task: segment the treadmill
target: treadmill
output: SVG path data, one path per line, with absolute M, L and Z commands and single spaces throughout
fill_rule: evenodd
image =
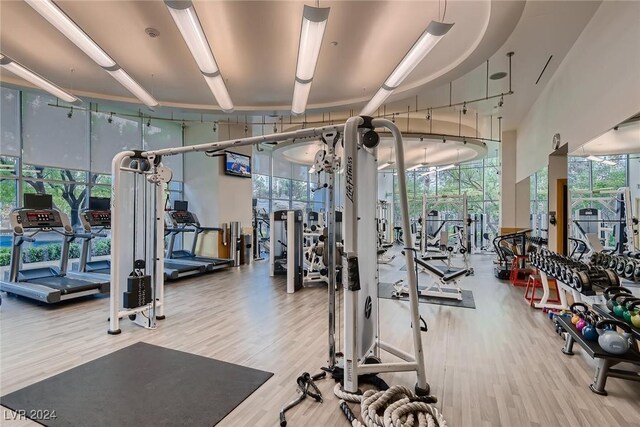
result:
M 195 255 L 199 236 L 203 233 L 213 231 L 223 232 L 222 228 L 212 227 L 202 227 L 195 213 L 188 211 L 188 201 L 174 201 L 174 210 L 168 211 L 165 215 L 165 221 L 167 228 L 171 232 L 170 239 L 167 249 L 167 257 L 169 261 L 173 260 L 177 260 L 181 262 L 186 260 L 211 264 L 212 266 L 211 270 L 217 270 L 229 267 L 234 263 L 232 259 L 200 256 Z M 195 233 L 193 239 L 191 250 L 174 250 L 176 234 L 190 232 Z
M 89 256 L 91 248 L 91 241 L 96 237 L 107 237 L 106 231 L 111 229 L 111 224 L 110 198 L 89 197 L 89 209 L 81 211 L 79 216 L 85 233 L 83 240 L 79 262 L 72 264 L 72 270 L 84 273 L 90 273 L 110 275 L 111 261 L 107 259 L 99 260 L 89 260 Z
M 89 295 L 109 293 L 110 285 L 109 280 L 96 275 L 77 273 L 67 274 L 69 247 L 72 240 L 76 237 L 68 217 L 65 213 L 53 208 L 52 195 L 24 194 L 24 208 L 14 209 L 9 216 L 10 221 L 13 232 L 13 245 L 9 271 L 4 280 L 0 281 L 0 291 L 22 296 L 39 301 L 51 304 L 65 300 Z M 55 232 L 63 236 L 60 267 L 38 267 L 20 270 L 23 242 L 36 242 L 34 236 L 41 232 Z

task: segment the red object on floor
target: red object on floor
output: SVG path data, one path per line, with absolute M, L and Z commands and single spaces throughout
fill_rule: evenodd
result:
M 536 274 L 531 274 L 528 279 L 526 287 L 524 296 L 526 301 L 528 302 L 530 306 L 534 306 L 534 303 L 539 301 L 542 299 L 535 296 L 537 289 L 543 289 L 541 277 L 537 270 Z M 560 301 L 558 285 L 555 279 L 549 278 L 547 279 L 549 284 L 554 283 L 555 297 L 547 300 L 548 303 L 559 303 Z M 550 294 L 552 290 L 550 286 Z M 530 289 L 531 293 L 529 294 Z
M 510 281 L 513 286 L 523 287 L 527 286 L 528 278 L 533 272 L 533 270 L 528 268 L 520 268 L 520 260 L 525 264 L 526 262 L 527 256 L 518 255 L 513 257 L 512 261 L 510 277 Z

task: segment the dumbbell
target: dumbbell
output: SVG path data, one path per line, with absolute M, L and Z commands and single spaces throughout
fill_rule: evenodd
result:
M 619 285 L 619 278 L 611 269 L 590 269 L 588 270 L 575 272 L 572 276 L 573 279 L 572 284 L 574 288 L 580 292 L 589 291 L 595 286 L 606 288 L 606 287 Z
M 638 268 L 640 267 L 640 260 L 638 261 L 632 258 L 628 258 L 623 274 L 625 278 L 627 278 L 633 280 L 634 276 L 634 271 Z

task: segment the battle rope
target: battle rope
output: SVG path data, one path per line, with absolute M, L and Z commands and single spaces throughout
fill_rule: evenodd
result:
M 416 396 L 412 391 L 405 387 L 397 385 L 382 391 L 368 390 L 361 394 L 345 393 L 338 382 L 334 388 L 334 394 L 340 398 L 340 408 L 353 427 L 413 427 L 417 419 L 418 427 L 446 427 L 446 422 L 440 412 L 429 403 L 434 403 L 435 399 L 431 396 L 423 397 Z M 364 423 L 360 422 L 345 401 L 361 403 L 361 415 Z M 384 409 L 383 416 L 377 414 Z

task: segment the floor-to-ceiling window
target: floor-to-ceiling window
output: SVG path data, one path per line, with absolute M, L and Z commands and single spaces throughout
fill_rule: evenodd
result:
M 548 234 L 548 168 L 546 166 L 530 177 L 530 218 L 532 233 L 535 236 L 546 238 Z
M 143 120 L 137 112 L 116 107 L 111 105 L 105 108 L 92 103 L 73 108 L 40 91 L 22 91 L 0 86 L 1 115 L 0 126 L 0 210 L 2 214 L 0 225 L 0 266 L 8 265 L 10 256 L 11 232 L 8 220 L 10 211 L 22 205 L 23 195 L 27 193 L 51 194 L 56 208 L 67 214 L 75 227 L 79 226 L 78 211 L 88 207 L 89 197 L 111 197 L 111 160 L 115 154 L 125 149 L 158 149 L 183 145 L 182 123 L 169 120 Z M 49 261 L 60 259 L 59 235 L 40 233 L 36 242 L 25 244 L 24 262 Z M 183 179 L 182 155 L 165 159 L 164 164 L 173 170 L 173 181 L 168 185 L 167 194 L 171 200 L 182 199 Z M 109 254 L 109 239 L 99 238 L 92 244 L 94 255 Z M 70 252 L 71 257 L 79 255 L 78 246 L 75 241 Z

